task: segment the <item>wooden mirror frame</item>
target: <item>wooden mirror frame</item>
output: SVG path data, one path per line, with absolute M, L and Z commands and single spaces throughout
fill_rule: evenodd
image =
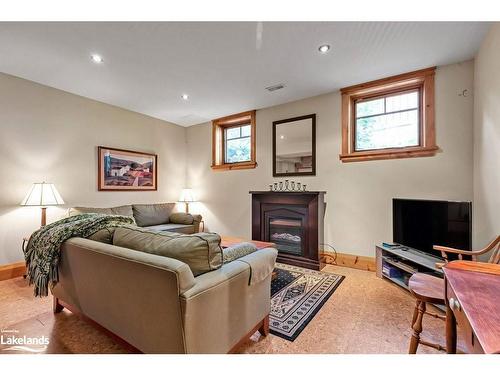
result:
M 316 176 L 316 114 L 310 114 L 308 115 L 302 116 L 275 121 L 273 123 L 273 148 L 272 152 L 273 156 L 272 160 L 273 166 L 273 177 L 303 176 Z M 277 173 L 276 168 L 276 127 L 281 124 L 303 120 L 311 118 L 312 144 L 312 172 L 304 172 L 282 173 Z

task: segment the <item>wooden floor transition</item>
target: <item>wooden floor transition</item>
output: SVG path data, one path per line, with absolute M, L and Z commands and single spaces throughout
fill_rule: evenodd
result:
M 407 291 L 385 280 L 377 278 L 373 272 L 329 265 L 322 270 L 347 276 L 342 283 L 295 341 L 291 342 L 272 335 L 262 338 L 258 332 L 239 350 L 242 353 L 407 353 L 411 331 L 409 326 L 414 306 L 414 300 Z M 31 289 L 22 277 L 0 282 L 0 329 L 17 329 L 20 335 L 33 336 L 45 335 L 51 339 L 45 353 L 127 353 L 124 349 L 110 338 L 92 326 L 66 310 L 56 316 L 52 312 L 52 298 L 33 298 Z M 424 319 L 424 331 L 421 338 L 444 344 L 444 323 L 427 315 Z M 438 353 L 433 349 L 420 346 L 418 353 Z M 0 344 L 0 354 L 14 353 L 9 351 L 3 351 Z

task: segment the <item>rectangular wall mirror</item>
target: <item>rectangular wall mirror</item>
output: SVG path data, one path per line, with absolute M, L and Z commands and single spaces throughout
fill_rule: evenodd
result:
M 309 115 L 281 120 L 273 122 L 273 177 L 311 175 L 315 175 L 316 169 L 316 141 L 315 137 L 316 115 L 312 114 Z

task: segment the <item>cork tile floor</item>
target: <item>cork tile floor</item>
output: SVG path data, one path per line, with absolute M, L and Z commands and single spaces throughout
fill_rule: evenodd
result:
M 239 349 L 241 353 L 374 353 L 407 353 L 411 332 L 409 326 L 415 302 L 408 292 L 397 286 L 378 278 L 371 272 L 329 265 L 322 270 L 346 276 L 342 283 L 295 341 L 291 342 L 272 335 L 262 338 L 258 332 L 244 345 Z M 32 290 L 22 277 L 10 280 L 0 281 L 0 329 L 16 329 L 20 335 L 35 336 L 45 335 L 51 339 L 45 353 L 127 353 L 125 349 L 99 330 L 66 310 L 56 316 L 52 312 L 52 298 L 36 298 L 32 296 Z M 425 316 L 423 339 L 440 343 L 444 347 L 444 323 L 431 317 Z M 420 346 L 418 353 L 438 353 L 433 349 Z M 2 348 L 0 344 L 0 353 L 7 354 Z

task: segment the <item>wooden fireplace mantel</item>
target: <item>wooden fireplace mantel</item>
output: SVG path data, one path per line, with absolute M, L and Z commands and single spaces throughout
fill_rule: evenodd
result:
M 269 194 L 276 195 L 274 194 L 304 195 L 311 195 L 326 194 L 326 191 L 306 191 L 302 192 L 296 191 L 267 191 L 263 190 L 265 191 L 249 191 L 250 194 Z
M 250 191 L 252 198 L 252 239 L 258 241 L 275 242 L 278 250 L 278 262 L 319 270 L 320 266 L 319 250 L 324 241 L 324 220 L 325 206 L 324 197 L 327 192 L 321 191 L 291 192 L 285 191 Z M 285 247 L 280 248 L 280 244 L 271 238 L 271 221 L 294 220 L 300 224 L 291 227 L 300 228 L 300 250 L 295 247 L 294 252 Z

